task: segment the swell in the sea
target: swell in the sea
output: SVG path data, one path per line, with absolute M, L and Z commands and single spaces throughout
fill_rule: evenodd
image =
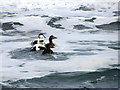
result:
M 73 72 L 57 73 L 52 74 L 39 78 L 23 79 L 16 81 L 7 81 L 3 83 L 8 83 L 8 87 L 7 84 L 2 86 L 4 87 L 2 88 L 7 88 L 7 87 L 11 88 L 15 87 L 13 88 L 18 88 L 22 87 L 27 88 L 59 88 L 63 87 L 64 88 L 69 88 L 67 87 L 72 88 L 118 88 L 119 86 L 119 82 L 118 82 L 120 79 L 119 75 L 120 71 L 120 69 L 115 68 L 115 69 L 98 70 L 97 72 L 79 72 L 81 71 Z

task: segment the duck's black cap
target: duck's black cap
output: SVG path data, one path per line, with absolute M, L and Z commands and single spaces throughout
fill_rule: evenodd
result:
M 41 35 L 43 35 L 43 33 L 38 34 Z
M 45 38 L 46 38 L 43 33 L 41 33 L 37 36 L 43 35 L 44 37 Z

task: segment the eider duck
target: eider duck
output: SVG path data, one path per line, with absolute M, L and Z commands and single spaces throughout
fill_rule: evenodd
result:
M 39 44 L 39 41 L 40 43 L 42 39 L 44 42 L 44 38 L 46 38 L 41 32 L 38 36 L 38 38 L 31 42 L 31 45 L 34 46 L 35 44 Z
M 44 55 L 45 54 L 53 54 L 53 51 L 50 49 L 53 48 L 55 47 L 55 45 L 52 40 L 55 39 L 56 39 L 58 38 L 52 35 L 49 37 L 49 43 L 45 44 L 45 48 L 42 54 Z
M 31 52 L 32 51 L 44 50 L 45 49 L 45 45 L 44 38 L 46 38 L 42 33 L 38 35 L 38 38 L 33 41 L 32 41 L 31 45 L 34 47 L 31 48 Z

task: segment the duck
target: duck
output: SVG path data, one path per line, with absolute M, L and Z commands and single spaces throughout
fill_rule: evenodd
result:
M 54 53 L 52 49 L 51 51 L 51 48 L 55 48 L 55 45 L 52 40 L 55 39 L 56 39 L 58 38 L 52 35 L 49 37 L 49 43 L 45 44 L 45 48 L 43 52 L 42 51 L 43 56 L 45 54 L 53 54 Z
M 44 50 L 45 49 L 45 45 L 44 38 L 46 38 L 41 32 L 38 36 L 38 38 L 31 42 L 32 47 L 31 50 L 32 51 Z
M 46 38 L 43 33 L 40 33 L 37 38 L 38 39 L 36 39 L 30 43 L 32 44 L 30 45 L 34 46 L 35 44 L 39 44 L 40 41 L 41 43 L 42 39 L 43 41 L 45 37 Z
M 31 49 L 31 51 L 35 51 L 44 50 L 45 48 L 45 44 L 43 40 L 41 40 L 40 43 L 34 45 Z

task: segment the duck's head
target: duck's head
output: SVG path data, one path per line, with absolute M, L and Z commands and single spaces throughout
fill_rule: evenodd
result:
M 58 38 L 52 35 L 48 38 L 51 39 L 56 39 Z
M 39 39 L 43 39 L 46 38 L 41 32 L 38 36 Z
M 47 49 L 54 48 L 55 46 L 55 45 L 52 40 L 55 39 L 56 39 L 58 38 L 52 35 L 49 37 L 49 43 L 45 45 Z

